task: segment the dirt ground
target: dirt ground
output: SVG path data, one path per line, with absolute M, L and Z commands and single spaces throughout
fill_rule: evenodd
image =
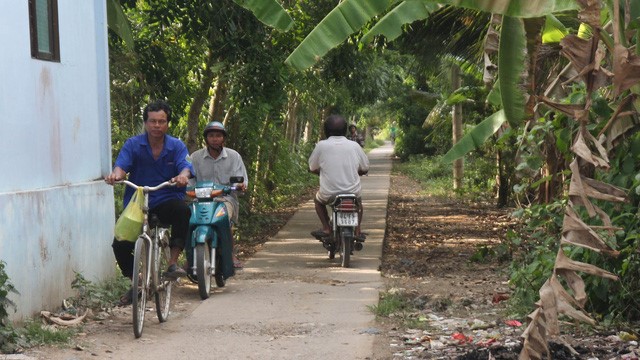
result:
M 471 351 L 477 334 L 470 328 L 480 329 L 487 333 L 487 341 L 496 334 L 487 329 L 499 329 L 506 336 L 516 337 L 517 329 L 502 324 L 504 304 L 501 300 L 509 293 L 505 265 L 491 260 L 489 256 L 481 257 L 475 262 L 469 261 L 474 255 L 478 256 L 484 248 L 491 248 L 499 244 L 510 223 L 509 209 L 498 209 L 491 204 L 471 204 L 451 199 L 436 198 L 425 195 L 418 183 L 405 176 L 394 174 L 391 178 L 391 188 L 388 207 L 387 222 L 381 270 L 389 293 L 401 295 L 411 304 L 411 308 L 388 318 L 379 319 L 380 325 L 384 330 L 387 356 L 394 359 L 431 358 L 451 359 Z M 381 347 L 376 352 L 386 351 Z
M 405 176 L 394 174 L 391 179 L 386 231 L 381 270 L 389 293 L 402 294 L 412 304 L 410 309 L 378 320 L 382 331 L 376 351 L 382 359 L 518 359 L 522 346 L 521 336 L 526 326 L 526 319 L 515 319 L 507 317 L 506 300 L 510 293 L 506 269 L 509 263 L 497 261 L 496 256 L 484 256 L 503 241 L 508 228 L 515 225 L 509 214 L 514 209 L 498 209 L 491 203 L 472 203 L 451 199 L 436 198 L 425 195 L 418 183 Z M 562 328 L 562 340 L 550 341 L 549 345 L 552 359 L 638 359 L 638 341 L 621 341 L 615 331 L 599 333 L 593 329 L 580 332 L 571 323 Z

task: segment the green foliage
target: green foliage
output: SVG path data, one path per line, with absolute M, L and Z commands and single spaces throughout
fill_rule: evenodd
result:
M 619 144 L 610 158 L 611 169 L 606 172 L 597 172 L 596 179 L 630 190 L 628 203 L 620 204 L 600 201 L 595 204 L 609 214 L 617 214 L 611 218 L 613 226 L 622 229 L 612 233 L 601 231 L 601 235 L 610 246 L 619 251 L 620 255 L 616 258 L 600 255 L 587 250 L 576 250 L 572 256 L 619 275 L 619 281 L 614 281 L 590 276 L 584 277 L 589 299 L 588 305 L 589 310 L 601 315 L 603 321 L 609 322 L 616 321 L 640 321 L 640 255 L 638 251 L 640 247 L 640 234 L 638 230 L 640 223 L 639 210 L 638 206 L 640 198 L 636 190 L 640 184 L 636 170 L 640 167 L 640 134 L 636 133 Z
M 513 311 L 523 316 L 527 314 L 539 298 L 538 290 L 551 275 L 557 252 L 566 201 L 558 201 L 550 204 L 540 205 L 534 205 L 528 208 L 517 210 L 513 215 L 519 218 L 521 225 L 516 232 L 509 232 L 506 240 L 514 251 L 513 260 L 509 268 L 510 278 L 509 282 L 513 290 L 509 303 Z
M 442 156 L 420 156 L 416 155 L 411 157 L 406 161 L 395 165 L 394 169 L 407 175 L 421 183 L 422 187 L 430 193 L 439 196 L 451 196 L 455 195 L 451 185 L 453 183 L 451 163 L 442 162 Z M 469 159 L 465 164 L 465 178 L 463 182 L 463 187 L 458 191 L 458 195 L 464 194 L 465 197 L 474 200 L 486 200 L 492 198 L 495 192 L 495 165 L 493 161 L 484 157 L 474 156 Z
M 490 261 L 492 257 L 494 257 L 496 253 L 492 246 L 491 247 L 484 245 L 479 245 L 476 250 L 469 259 L 469 261 L 474 262 L 481 263 L 485 263 Z
M 15 308 L 15 304 L 6 298 L 9 293 L 18 293 L 10 282 L 4 270 L 4 262 L 0 261 L 0 353 L 10 354 L 24 348 L 41 345 L 68 343 L 71 338 L 78 331 L 75 329 L 61 328 L 53 326 L 45 325 L 40 322 L 32 320 L 25 322 L 21 327 L 16 327 L 8 321 L 8 316 L 7 307 Z M 90 296 L 94 296 L 93 292 Z
M 464 177 L 462 187 L 459 192 L 469 199 L 476 201 L 488 201 L 494 198 L 497 191 L 496 176 L 498 171 L 496 167 L 495 160 L 481 153 L 476 153 L 466 159 L 464 163 Z
M 12 324 L 8 323 L 0 326 L 0 354 L 10 354 L 15 352 L 19 347 L 18 343 L 20 342 L 18 331 L 14 328 Z
M 398 171 L 407 175 L 419 182 L 424 189 L 429 191 L 429 193 L 438 196 L 453 196 L 451 185 L 452 184 L 451 169 L 451 165 L 440 162 L 438 157 L 425 157 L 416 155 L 410 158 L 409 161 L 394 164 L 394 171 Z
M 119 274 L 115 278 L 107 279 L 99 283 L 94 283 L 88 280 L 79 272 L 75 272 L 75 278 L 72 282 L 71 287 L 77 291 L 76 295 L 71 301 L 75 309 L 91 309 L 95 311 L 100 311 L 106 309 L 112 308 L 122 294 L 128 290 L 130 286 L 130 280 Z
M 13 285 L 10 281 L 8 276 L 4 269 L 5 269 L 5 265 L 4 261 L 0 261 L 0 326 L 6 325 L 9 315 L 9 308 L 13 308 L 15 311 L 15 305 L 8 297 L 9 293 L 19 294 Z
M 0 261 L 0 353 L 11 352 L 13 345 L 16 341 L 17 336 L 9 319 L 9 309 L 11 308 L 15 310 L 15 304 L 8 297 L 9 293 L 19 294 L 14 287 L 5 271 L 5 265 L 4 261 Z
M 431 131 L 423 128 L 422 126 L 412 125 L 400 132 L 396 139 L 395 146 L 395 153 L 403 160 L 407 160 L 412 155 L 420 154 L 427 155 L 432 155 L 435 153 L 435 149 L 428 144 L 427 137 Z

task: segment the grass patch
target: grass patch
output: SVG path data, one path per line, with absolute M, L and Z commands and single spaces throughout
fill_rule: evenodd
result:
M 438 196 L 451 197 L 455 194 L 452 188 L 452 173 L 451 164 L 445 164 L 440 161 L 441 157 L 433 157 L 413 156 L 408 161 L 401 163 L 395 163 L 393 170 L 401 173 L 419 182 L 425 192 L 433 196 Z
M 428 329 L 428 320 L 417 308 L 414 304 L 414 302 L 407 294 L 400 290 L 396 289 L 392 289 L 384 293 L 381 293 L 378 304 L 369 306 L 369 310 L 379 319 L 382 318 L 390 320 L 399 325 L 399 327 L 417 329 Z
M 431 196 L 448 197 L 458 196 L 475 201 L 486 201 L 494 197 L 496 185 L 495 180 L 495 167 L 488 159 L 482 158 L 478 158 L 468 159 L 464 164 L 462 187 L 456 190 L 453 189 L 453 171 L 451 163 L 445 163 L 441 162 L 442 156 L 433 156 L 413 155 L 408 160 L 401 163 L 395 163 L 393 170 L 401 173 L 415 180 L 421 184 L 423 192 Z
M 380 297 L 378 305 L 369 306 L 369 310 L 377 316 L 380 317 L 389 317 L 393 314 L 403 311 L 407 309 L 409 305 L 405 297 L 399 293 L 383 293 Z
M 30 347 L 44 345 L 65 345 L 70 343 L 73 336 L 79 332 L 80 328 L 71 328 L 59 327 L 51 325 L 46 325 L 32 320 L 26 323 L 23 327 L 18 330 L 18 332 L 25 342 Z

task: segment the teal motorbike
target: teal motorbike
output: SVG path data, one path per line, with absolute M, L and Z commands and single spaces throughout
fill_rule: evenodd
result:
M 224 287 L 227 279 L 235 274 L 233 263 L 233 253 L 231 223 L 224 196 L 238 190 L 235 186 L 223 185 L 205 181 L 196 183 L 196 186 L 187 186 L 187 195 L 191 202 L 191 216 L 189 226 L 190 235 L 185 248 L 189 268 L 188 273 L 191 280 L 197 283 L 200 297 L 204 300 L 209 297 L 211 290 L 211 279 L 213 278 L 217 287 Z M 240 183 L 244 181 L 243 177 L 231 177 L 230 184 Z

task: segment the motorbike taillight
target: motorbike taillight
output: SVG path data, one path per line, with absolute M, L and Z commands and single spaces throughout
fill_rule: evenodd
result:
M 350 212 L 354 212 L 357 211 L 357 206 L 356 202 L 352 199 L 344 199 L 334 208 L 338 211 Z

